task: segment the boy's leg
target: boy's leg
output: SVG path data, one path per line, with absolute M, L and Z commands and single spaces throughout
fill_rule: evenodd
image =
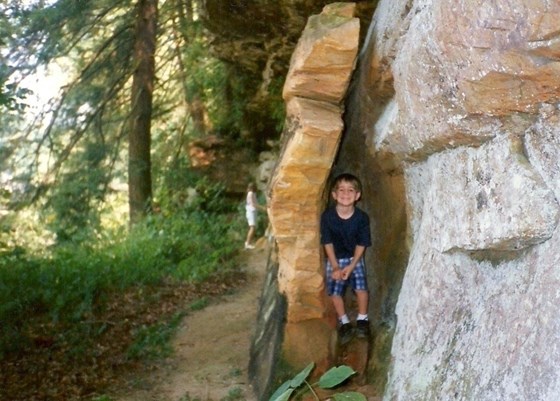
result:
M 345 311 L 344 300 L 342 296 L 336 295 L 331 295 L 331 299 L 337 315 L 339 325 L 338 328 L 338 336 L 339 342 L 343 345 L 347 343 L 352 339 L 353 335 L 353 329 L 349 319 Z
M 338 320 L 339 326 L 338 330 L 339 340 L 342 345 L 350 341 L 353 335 L 353 330 L 348 317 L 346 314 L 343 296 L 346 288 L 346 282 L 341 280 L 337 281 L 332 278 L 332 265 L 327 261 L 326 266 L 326 270 L 327 292 L 333 304 Z
M 367 315 L 368 311 L 369 295 L 367 290 L 356 290 L 356 294 L 358 307 L 358 313 L 361 315 Z
M 363 338 L 370 338 L 370 329 L 368 317 L 367 313 L 368 311 L 368 302 L 369 296 L 368 291 L 364 290 L 356 290 L 356 294 L 358 306 L 358 317 L 356 323 L 357 336 Z
M 341 319 L 345 314 L 346 316 L 344 301 L 341 295 L 332 295 L 331 298 L 334 307 L 337 314 L 338 319 L 341 320 Z
M 369 296 L 365 266 L 362 259 L 357 265 L 350 278 L 351 283 L 356 295 L 358 307 L 358 315 L 356 323 L 357 333 L 358 337 L 366 338 L 370 338 L 370 330 L 368 316 L 368 310 Z
M 348 323 L 349 321 L 345 311 L 344 299 L 343 297 L 346 290 L 347 283 L 346 281 L 338 280 L 333 279 L 332 275 L 333 273 L 332 266 L 328 260 L 327 260 L 325 265 L 326 269 L 326 285 L 327 293 L 331 300 L 335 309 L 337 316 L 338 320 L 343 324 Z M 339 263 L 343 262 L 341 260 Z

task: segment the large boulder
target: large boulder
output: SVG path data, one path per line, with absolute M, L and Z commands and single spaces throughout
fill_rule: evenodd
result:
M 341 148 L 339 167 L 354 168 L 366 181 L 363 204 L 374 218 L 376 241 L 370 259 L 376 267 L 371 278 L 381 293 L 373 298 L 371 314 L 388 323 L 393 339 L 384 400 L 560 400 L 560 373 L 556 367 L 560 358 L 560 313 L 556 305 L 560 302 L 559 239 L 559 130 L 560 69 L 557 25 L 560 3 L 541 0 L 513 0 L 503 3 L 478 0 L 380 1 L 348 103 L 346 121 L 348 128 Z M 404 249 L 407 256 L 396 267 L 388 249 Z M 399 233 L 389 229 L 391 221 L 407 220 Z M 387 273 L 387 265 L 395 268 L 394 274 Z
M 302 368 L 310 362 L 316 362 L 319 366 L 318 373 L 329 366 L 329 343 L 334 323 L 326 302 L 319 236 L 319 224 L 318 217 L 324 205 L 324 190 L 335 157 L 337 153 L 343 129 L 342 117 L 343 111 L 342 103 L 355 65 L 358 49 L 360 25 L 358 19 L 354 17 L 354 5 L 347 3 L 336 3 L 326 7 L 320 15 L 311 17 L 294 53 L 284 90 L 287 112 L 286 129 L 283 135 L 283 149 L 269 187 L 268 214 L 278 248 L 279 271 L 278 276 L 278 288 L 286 296 L 287 308 L 286 324 L 282 349 L 282 359 L 295 368 Z

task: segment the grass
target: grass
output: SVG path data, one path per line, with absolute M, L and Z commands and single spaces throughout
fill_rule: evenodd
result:
M 213 297 L 244 281 L 235 264 L 245 222 L 236 205 L 226 206 L 224 198 L 211 191 L 210 195 L 200 198 L 199 202 L 183 208 L 162 206 L 160 213 L 150 216 L 132 229 L 119 227 L 116 219 L 101 232 L 76 242 L 57 243 L 50 237 L 41 245 L 41 231 L 26 230 L 22 235 L 12 236 L 10 242 L 0 235 L 0 356 L 3 366 L 0 376 L 0 399 L 22 400 L 58 398 L 111 400 L 104 395 L 122 372 L 165 358 L 171 353 L 170 340 L 177 329 L 184 314 L 205 308 Z
M 189 309 L 192 311 L 196 311 L 201 310 L 208 306 L 210 301 L 208 297 L 203 297 L 201 298 L 196 300 L 189 305 Z
M 207 280 L 218 272 L 222 273 L 231 268 L 238 245 L 232 238 L 231 233 L 235 226 L 228 215 L 209 215 L 198 211 L 167 219 L 162 216 L 153 217 L 143 225 L 135 228 L 130 234 L 118 233 L 84 246 L 65 245 L 55 248 L 46 256 L 34 256 L 19 251 L 0 255 L 0 354 L 17 349 L 22 328 L 29 317 L 41 316 L 45 322 L 72 324 L 92 319 L 98 310 L 106 305 L 112 294 L 122 292 L 130 288 L 140 288 L 175 283 L 199 283 Z M 192 309 L 204 307 L 209 301 L 203 298 L 193 304 Z

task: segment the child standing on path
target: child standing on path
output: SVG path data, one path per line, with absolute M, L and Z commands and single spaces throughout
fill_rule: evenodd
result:
M 358 178 L 351 174 L 341 174 L 335 178 L 331 194 L 335 202 L 334 206 L 327 209 L 322 213 L 320 224 L 321 243 L 324 247 L 327 258 L 326 263 L 326 284 L 327 292 L 332 302 L 338 317 L 339 323 L 338 333 L 341 344 L 344 344 L 351 340 L 354 331 L 346 311 L 343 297 L 348 285 L 354 290 L 357 299 L 358 311 L 356 326 L 357 336 L 363 338 L 369 338 L 370 332 L 368 317 L 368 304 L 369 298 L 365 265 L 364 260 L 364 254 L 367 247 L 371 246 L 371 239 L 369 217 L 365 212 L 355 206 L 361 195 L 361 184 Z
M 257 200 L 256 193 L 256 185 L 252 182 L 248 184 L 247 191 L 245 208 L 246 210 L 246 217 L 248 224 L 249 228 L 247 234 L 245 242 L 245 249 L 253 249 L 256 247 L 253 243 L 256 230 L 257 214 L 257 209 L 266 210 L 263 206 L 259 205 Z

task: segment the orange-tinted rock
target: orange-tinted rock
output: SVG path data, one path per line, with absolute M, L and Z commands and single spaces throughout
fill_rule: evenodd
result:
M 354 5 L 350 3 L 327 6 L 321 15 L 311 17 L 294 53 L 284 89 L 287 113 L 282 152 L 269 187 L 268 212 L 271 225 L 277 242 L 279 267 L 278 286 L 287 299 L 287 323 L 283 346 L 283 357 L 294 366 L 301 367 L 312 361 L 326 367 L 329 360 L 329 341 L 333 326 L 324 288 L 322 253 L 319 237 L 319 217 L 323 207 L 323 199 L 326 182 L 339 146 L 343 129 L 341 101 L 344 97 L 355 62 L 359 37 L 359 21 L 352 17 Z

